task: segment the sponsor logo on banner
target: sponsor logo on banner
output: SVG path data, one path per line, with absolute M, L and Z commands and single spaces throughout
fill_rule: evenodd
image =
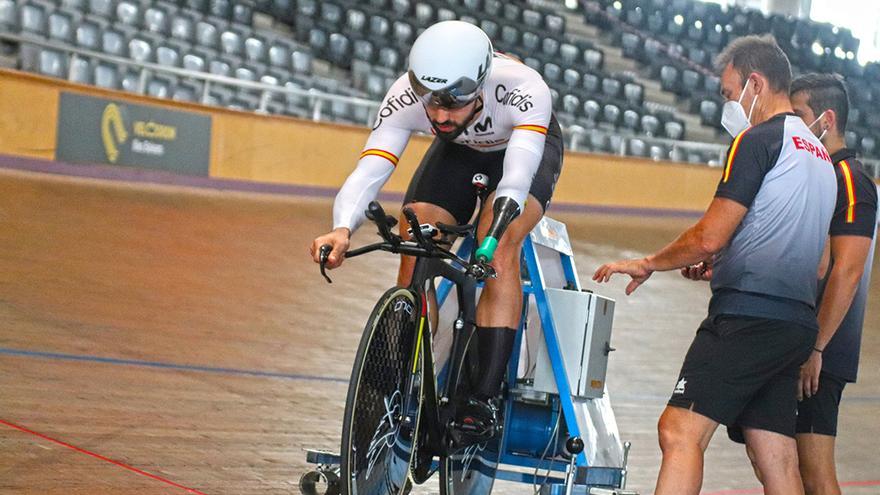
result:
M 56 159 L 70 162 L 103 163 L 159 169 L 190 175 L 208 175 L 209 161 L 211 116 L 169 109 L 163 107 L 142 105 L 70 93 L 62 93 L 59 105 L 58 132 L 56 151 Z

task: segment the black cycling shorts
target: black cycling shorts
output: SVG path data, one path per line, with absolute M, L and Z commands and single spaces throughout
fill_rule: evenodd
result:
M 797 406 L 797 390 L 800 366 L 809 356 L 816 339 L 816 330 L 787 321 L 735 315 L 718 315 L 707 318 L 701 325 L 687 353 L 669 405 L 689 409 L 728 427 L 728 435 L 735 441 L 743 442 L 741 427 L 747 427 L 770 431 L 794 437 Z
M 817 393 L 809 398 L 804 398 L 798 405 L 798 409 L 796 433 L 811 433 L 836 436 L 838 419 L 839 406 L 843 390 L 846 385 L 845 381 L 822 371 L 819 378 L 819 387 Z
M 478 173 L 486 174 L 489 178 L 489 193 L 496 189 L 503 173 L 503 163 L 505 150 L 486 152 L 477 151 L 469 147 L 435 138 L 412 179 L 404 199 L 404 205 L 413 202 L 425 202 L 439 206 L 451 213 L 459 225 L 467 224 L 473 215 L 477 202 L 477 192 L 472 183 L 473 176 Z M 560 128 L 554 116 L 549 125 L 542 160 L 532 182 L 529 193 L 537 199 L 545 212 L 549 204 L 561 170 L 563 155 L 563 143 Z

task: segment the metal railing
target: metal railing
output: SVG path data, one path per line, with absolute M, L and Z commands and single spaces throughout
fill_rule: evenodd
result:
M 138 61 L 40 39 L 0 32 L 0 40 L 21 46 L 32 45 L 57 51 L 68 56 L 66 80 L 77 81 L 76 60 L 83 58 L 108 62 L 140 71 L 136 93 L 145 94 L 151 74 L 163 74 L 200 81 L 203 85 L 200 103 L 211 104 L 210 90 L 213 84 L 260 92 L 259 104 L 253 111 L 266 114 L 271 101 L 277 96 L 288 98 L 305 98 L 308 102 L 311 119 L 317 121 L 333 121 L 327 117 L 326 107 L 337 102 L 364 109 L 363 125 L 371 126 L 382 102 L 360 98 L 334 94 L 314 89 L 304 89 L 278 86 L 271 84 L 244 80 L 231 77 Z M 622 156 L 633 156 L 630 150 L 632 140 L 639 140 L 647 146 L 660 145 L 669 151 L 660 156 L 638 155 L 659 160 L 687 161 L 689 154 L 713 155 L 707 162 L 701 162 L 710 166 L 723 164 L 727 146 L 711 143 L 672 140 L 644 135 L 623 135 L 619 132 L 596 128 L 588 130 L 576 125 L 563 127 L 563 133 L 569 150 L 595 152 L 586 143 L 587 136 L 591 134 L 613 139 L 619 143 L 610 154 Z M 861 159 L 872 176 L 880 178 L 880 160 Z

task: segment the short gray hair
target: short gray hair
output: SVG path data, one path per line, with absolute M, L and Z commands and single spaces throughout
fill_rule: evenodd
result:
M 763 36 L 753 35 L 740 37 L 730 42 L 715 60 L 715 67 L 719 74 L 730 64 L 741 76 L 743 81 L 753 72 L 760 73 L 768 79 L 771 89 L 776 92 L 789 93 L 792 75 L 789 59 L 781 49 L 772 35 L 768 34 Z

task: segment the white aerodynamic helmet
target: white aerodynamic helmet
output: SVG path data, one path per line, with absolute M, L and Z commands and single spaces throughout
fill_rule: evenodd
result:
M 479 94 L 491 68 L 493 49 L 490 39 L 478 26 L 462 21 L 443 21 L 430 26 L 415 41 L 409 54 L 409 77 L 412 88 L 425 104 L 450 108 L 461 107 L 474 100 Z

